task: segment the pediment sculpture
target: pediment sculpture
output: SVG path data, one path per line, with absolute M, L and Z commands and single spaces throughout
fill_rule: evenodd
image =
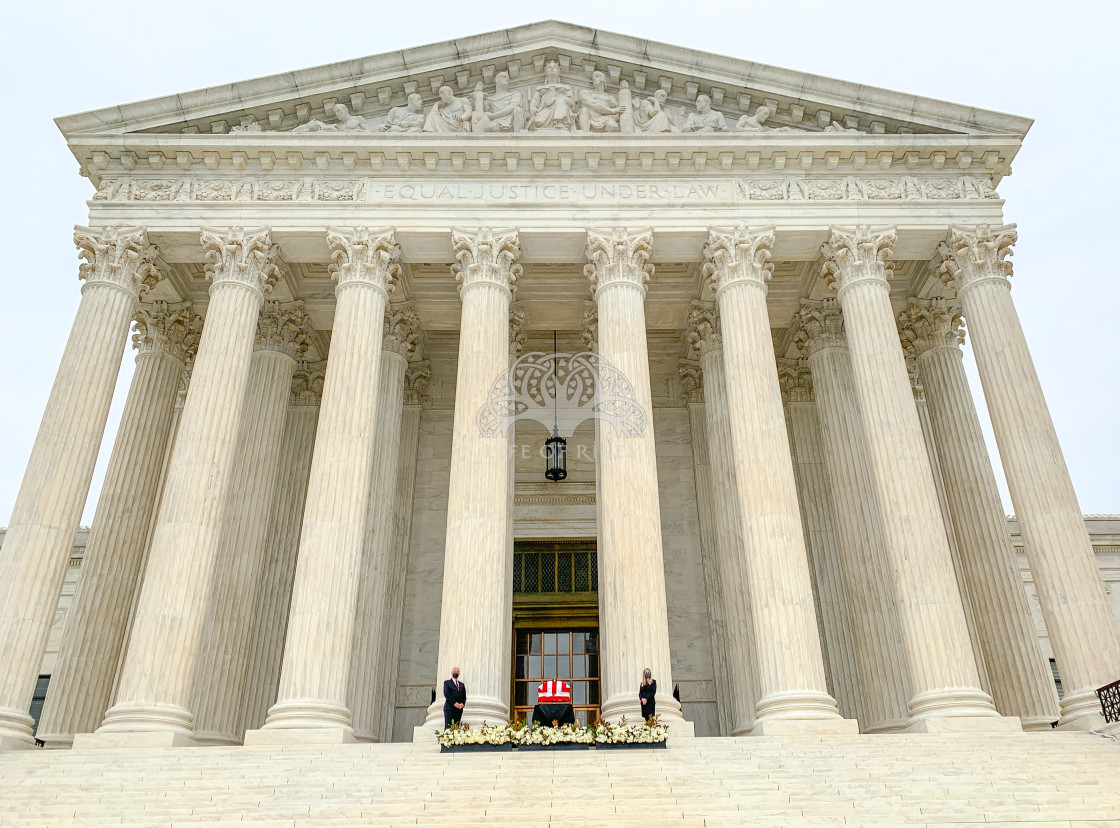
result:
M 733 120 L 713 106 L 712 96 L 698 93 L 692 107 L 670 106 L 667 88 L 657 88 L 647 95 L 638 94 L 625 79 L 618 79 L 617 93 L 608 89 L 608 75 L 600 70 L 591 71 L 589 84 L 582 88 L 562 78 L 559 62 L 549 59 L 543 66 L 543 82 L 513 87 L 510 73 L 503 70 L 492 75 L 493 91 L 488 91 L 481 80 L 466 94 L 457 95 L 450 85 L 439 85 L 436 99 L 427 106 L 413 84 L 404 106 L 390 107 L 384 115 L 363 116 L 338 101 L 328 106 L 333 119 L 312 119 L 285 131 L 293 133 L 517 133 L 558 134 L 795 133 L 825 132 L 858 133 L 862 130 L 833 121 L 822 128 L 816 126 L 773 125 L 769 122 L 775 111 L 765 103 Z M 259 133 L 265 129 L 256 119 L 243 119 L 242 124 L 231 129 L 230 133 Z

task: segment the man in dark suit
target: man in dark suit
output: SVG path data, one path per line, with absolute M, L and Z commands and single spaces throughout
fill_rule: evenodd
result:
M 450 728 L 452 724 L 460 722 L 465 705 L 466 697 L 465 685 L 459 680 L 460 670 L 456 666 L 452 670 L 452 678 L 443 683 L 443 693 L 445 701 L 443 710 L 444 714 L 445 728 Z

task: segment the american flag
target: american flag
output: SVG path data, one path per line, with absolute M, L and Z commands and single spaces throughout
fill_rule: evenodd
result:
M 537 689 L 538 702 L 543 703 L 571 703 L 571 687 L 569 683 L 558 680 L 545 681 L 540 683 Z

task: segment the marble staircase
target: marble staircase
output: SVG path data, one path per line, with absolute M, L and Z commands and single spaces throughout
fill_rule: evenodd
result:
M 275 828 L 378 825 L 515 826 L 766 826 L 1017 825 L 1032 828 L 1120 825 L 1120 742 L 1085 733 L 1056 732 L 1035 734 L 900 735 L 825 738 L 685 739 L 665 750 L 553 752 L 440 755 L 433 746 L 412 744 L 12 752 L 0 754 L 0 826 L 26 828 L 65 826 L 212 826 L 233 824 Z

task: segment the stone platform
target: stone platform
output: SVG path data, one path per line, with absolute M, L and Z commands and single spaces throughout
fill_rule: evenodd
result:
M 765 826 L 1021 825 L 1036 828 L 1120 825 L 1120 743 L 1087 733 L 862 736 L 842 738 L 691 739 L 662 751 L 614 752 L 607 751 L 440 755 L 434 746 L 410 744 L 19 752 L 0 755 L 0 826 L 28 828 L 63 826 L 214 826 L 234 823 L 268 827 L 393 825 L 498 826 L 526 825 Z

